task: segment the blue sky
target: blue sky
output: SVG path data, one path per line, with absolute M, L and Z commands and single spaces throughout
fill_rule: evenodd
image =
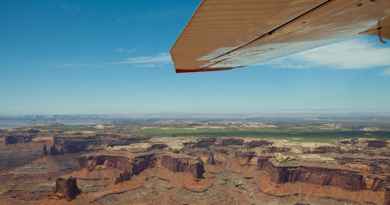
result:
M 327 46 L 245 69 L 240 69 L 224 72 L 188 74 L 175 74 L 168 55 L 169 49 L 191 16 L 199 1 L 170 0 L 138 1 L 119 0 L 117 1 L 67 0 L 16 1 L 6 0 L 0 3 L 0 115 L 37 114 L 92 114 L 141 113 L 250 113 L 298 111 L 303 112 L 321 111 L 338 112 L 390 112 L 390 45 L 381 45 L 375 37 L 365 37 Z

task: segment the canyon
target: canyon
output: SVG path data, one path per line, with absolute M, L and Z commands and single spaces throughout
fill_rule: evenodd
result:
M 89 131 L 84 133 L 60 133 L 60 137 L 49 134 L 43 130 L 33 133 L 20 131 L 13 136 L 21 136 L 14 144 L 4 140 L 13 133 L 3 132 L 3 143 L 0 148 L 14 154 L 0 171 L 0 199 L 1 205 L 16 205 L 20 204 L 37 205 L 67 204 L 71 205 L 86 204 L 106 205 L 139 204 L 284 204 L 290 205 L 303 204 L 315 205 L 340 204 L 390 205 L 390 155 L 389 140 L 377 139 L 373 140 L 364 138 L 342 139 L 331 142 L 296 142 L 287 140 L 269 139 L 262 139 L 247 137 L 137 137 L 133 139 L 120 134 L 113 134 L 111 130 L 105 135 L 101 133 L 95 134 Z M 28 140 L 24 140 L 26 136 L 30 136 Z

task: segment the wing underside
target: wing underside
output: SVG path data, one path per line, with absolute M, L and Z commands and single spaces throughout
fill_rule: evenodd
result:
M 222 70 L 236 68 L 264 62 L 276 58 L 347 39 L 361 34 L 378 35 L 381 40 L 389 38 L 390 19 L 390 0 L 204 0 L 199 7 L 171 50 L 171 53 L 177 72 L 196 72 Z

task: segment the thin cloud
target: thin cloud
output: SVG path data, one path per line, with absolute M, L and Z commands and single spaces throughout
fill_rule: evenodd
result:
M 161 53 L 159 54 L 147 56 L 144 56 L 130 57 L 122 61 L 120 61 L 113 64 L 120 64 L 137 65 L 147 67 L 157 67 L 155 66 L 170 64 L 171 62 L 171 58 L 169 54 L 167 53 Z
M 390 76 L 390 68 L 386 68 L 386 70 L 385 68 L 383 74 L 387 76 Z
M 65 68 L 89 68 L 93 67 L 97 68 L 101 68 L 109 66 L 118 65 L 135 65 L 139 67 L 146 68 L 154 68 L 158 67 L 162 65 L 167 65 L 171 63 L 171 58 L 169 54 L 167 53 L 161 53 L 157 54 L 148 56 L 139 56 L 129 57 L 125 59 L 116 62 L 112 62 L 90 63 L 67 63 L 59 65 L 56 67 Z M 126 53 L 135 52 L 135 50 L 119 48 L 114 50 L 117 52 L 120 53 Z
M 117 53 L 124 54 L 131 54 L 136 52 L 136 49 L 119 48 L 117 48 L 113 50 Z
M 99 64 L 80 63 L 66 63 L 64 64 L 59 65 L 56 67 L 61 68 L 103 68 L 106 64 L 103 63 Z
M 371 69 L 390 67 L 390 47 L 382 46 L 377 42 L 367 41 L 359 39 L 355 39 L 314 49 L 279 59 L 274 60 L 266 64 L 278 68 L 301 69 L 320 68 L 318 67 L 325 68 L 350 70 Z M 385 72 L 390 72 L 386 70 Z

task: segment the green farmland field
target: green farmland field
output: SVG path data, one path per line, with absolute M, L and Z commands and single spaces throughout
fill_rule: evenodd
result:
M 187 128 L 165 127 L 158 127 L 154 128 L 144 128 L 140 130 L 140 135 L 151 136 L 174 137 L 193 136 L 216 137 L 253 137 L 264 138 L 283 139 L 309 141 L 330 141 L 349 138 L 376 138 L 383 139 L 385 138 L 390 139 L 390 132 L 380 131 L 374 132 L 370 132 L 347 130 L 333 130 L 291 129 L 283 128 L 279 129 L 275 128 L 243 129 L 221 128 Z

